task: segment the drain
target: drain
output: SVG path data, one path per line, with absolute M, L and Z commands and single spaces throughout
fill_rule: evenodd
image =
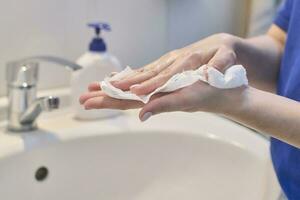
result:
M 48 169 L 46 167 L 42 166 L 43 167 L 40 167 L 36 170 L 35 175 L 35 179 L 38 181 L 44 181 L 47 177 L 49 173 Z

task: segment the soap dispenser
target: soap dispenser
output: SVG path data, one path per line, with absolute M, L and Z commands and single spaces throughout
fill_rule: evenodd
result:
M 80 95 L 86 92 L 89 84 L 93 82 L 104 80 L 105 76 L 109 75 L 113 72 L 120 71 L 121 67 L 120 63 L 116 57 L 107 52 L 107 48 L 104 40 L 100 36 L 101 31 L 111 31 L 110 25 L 106 23 L 92 23 L 87 26 L 93 28 L 95 32 L 95 36 L 90 43 L 88 51 L 78 58 L 77 62 L 83 69 L 79 70 L 72 74 L 71 83 L 71 91 L 72 105 L 74 112 L 74 117 L 77 119 L 86 120 L 90 120 L 111 117 L 121 113 L 118 111 L 109 109 L 93 110 L 85 110 L 82 105 L 79 104 L 79 100 Z

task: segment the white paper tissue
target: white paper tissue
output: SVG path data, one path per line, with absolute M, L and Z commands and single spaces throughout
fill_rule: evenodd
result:
M 113 98 L 122 99 L 142 101 L 142 102 L 147 104 L 153 94 L 164 92 L 172 92 L 179 89 L 189 86 L 198 81 L 202 81 L 207 83 L 212 86 L 221 89 L 227 89 L 239 87 L 243 85 L 248 85 L 248 81 L 245 68 L 241 65 L 234 65 L 225 71 L 225 75 L 216 69 L 212 67 L 208 67 L 207 72 L 208 80 L 206 80 L 204 71 L 205 67 L 204 65 L 196 70 L 185 71 L 181 73 L 176 74 L 172 77 L 162 86 L 157 89 L 151 93 L 147 95 L 143 95 L 139 96 L 129 91 L 123 91 L 113 86 L 110 82 L 120 80 L 126 76 L 133 72 L 133 71 L 130 67 L 126 67 L 124 70 L 117 74 L 112 77 L 108 77 L 103 80 L 100 84 L 103 91 L 109 96 Z

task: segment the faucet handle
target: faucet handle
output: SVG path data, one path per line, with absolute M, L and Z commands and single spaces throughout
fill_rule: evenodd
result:
M 36 85 L 36 84 L 38 80 L 38 72 L 39 66 L 37 62 L 17 63 L 19 62 L 11 62 L 7 64 L 6 72 L 7 74 L 7 83 L 9 86 L 18 87 L 25 87 L 32 86 Z

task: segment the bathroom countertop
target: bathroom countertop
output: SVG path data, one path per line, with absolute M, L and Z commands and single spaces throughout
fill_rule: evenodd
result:
M 112 134 L 126 134 L 136 132 L 143 134 L 156 131 L 170 133 L 174 133 L 193 134 L 201 136 L 229 142 L 240 148 L 246 148 L 254 153 L 260 154 L 268 149 L 269 142 L 253 131 L 219 116 L 207 113 L 198 112 L 194 114 L 177 112 L 170 114 L 163 114 L 155 116 L 143 123 L 138 120 L 138 110 L 125 111 L 122 115 L 110 119 L 89 121 L 79 121 L 72 118 L 72 113 L 68 107 L 64 109 L 48 113 L 43 113 L 38 121 L 39 129 L 35 131 L 24 133 L 11 133 L 6 130 L 6 122 L 0 123 L 0 159 L 16 154 L 55 143 L 63 142 L 87 137 L 98 136 Z M 217 132 L 219 134 L 213 134 Z

